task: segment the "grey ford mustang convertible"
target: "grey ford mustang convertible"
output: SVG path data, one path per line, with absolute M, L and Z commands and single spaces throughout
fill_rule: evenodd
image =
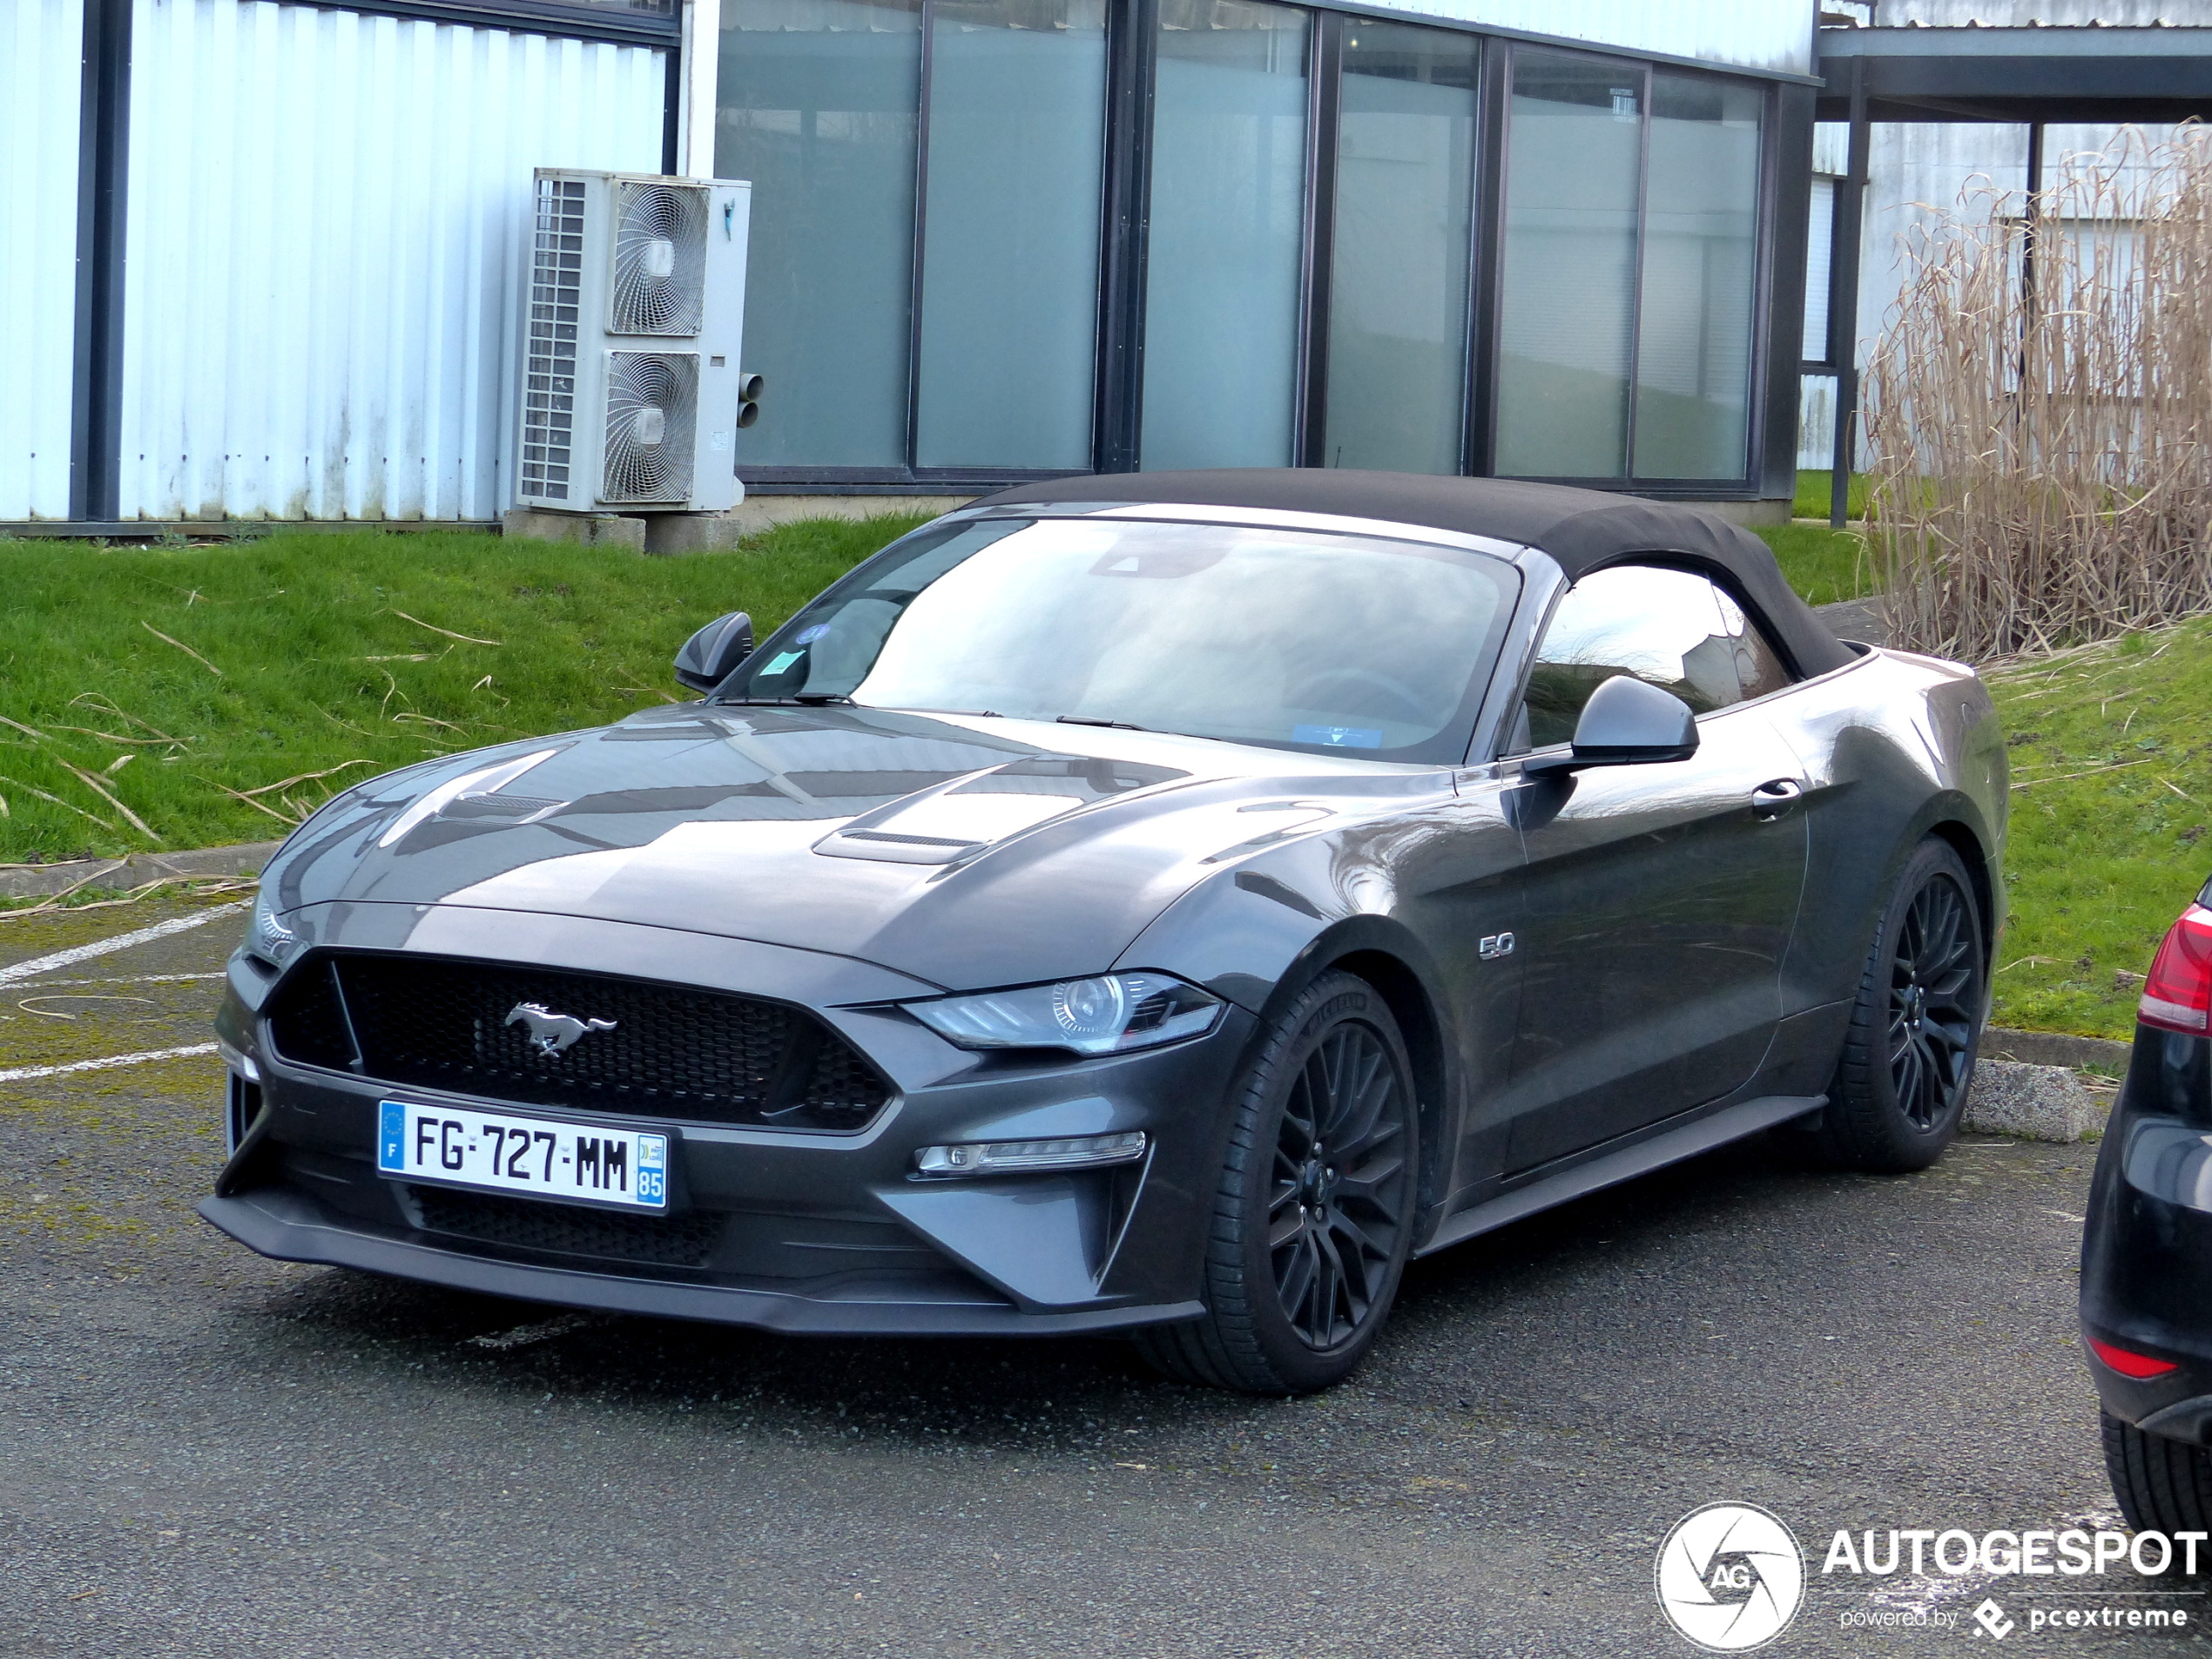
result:
M 1170 1375 L 1261 1393 L 1323 1387 L 1355 1366 L 1384 1320 L 1407 1258 L 1737 1138 L 1778 1128 L 1844 1165 L 1898 1171 L 1932 1162 L 1953 1135 L 1974 1053 L 2000 903 L 2005 753 L 1985 688 L 1958 664 L 1838 643 L 1786 587 L 1763 543 L 1698 511 L 1537 484 L 1303 470 L 1090 476 L 1006 490 L 906 536 L 851 572 L 758 646 L 739 615 L 704 628 L 677 662 L 701 700 L 395 772 L 333 799 L 273 860 L 221 1012 L 233 1150 L 204 1215 L 259 1251 L 543 1301 L 816 1332 L 1042 1333 L 1127 1330 Z

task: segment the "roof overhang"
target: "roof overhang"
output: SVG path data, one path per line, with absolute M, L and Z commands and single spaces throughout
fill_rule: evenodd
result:
M 1816 65 L 1824 83 L 1817 102 L 1818 119 L 1849 119 L 1853 72 L 1863 78 L 1870 119 L 1884 122 L 2174 123 L 2196 115 L 2212 119 L 2212 28 L 2068 26 L 2016 27 L 1919 27 L 1822 28 L 1816 35 Z

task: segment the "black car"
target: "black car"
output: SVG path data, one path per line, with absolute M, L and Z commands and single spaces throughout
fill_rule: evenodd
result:
M 2176 920 L 2156 954 L 2141 997 L 2131 1060 L 2100 1147 L 2086 1220 L 2080 1289 L 2080 1322 L 2099 1395 L 2104 1449 L 2114 1493 L 2131 1527 L 2169 1533 L 2212 1526 L 2212 884 Z
M 1788 589 L 1763 543 L 1703 511 L 1529 483 L 1290 469 L 1085 477 L 1008 489 L 900 539 L 834 584 L 758 646 L 737 614 L 703 629 L 678 662 L 701 700 L 408 769 L 350 790 L 301 826 L 272 863 L 221 1013 L 235 1149 L 203 1214 L 263 1252 L 559 1303 L 818 1332 L 1130 1332 L 1172 1375 L 1255 1392 L 1311 1390 L 1345 1375 L 1375 1338 L 1408 1258 L 1770 1127 L 1796 1124 L 1832 1159 L 1869 1170 L 1924 1167 L 1952 1136 L 1972 1063 L 2000 907 L 2005 754 L 1985 688 L 1960 665 L 1839 643 Z

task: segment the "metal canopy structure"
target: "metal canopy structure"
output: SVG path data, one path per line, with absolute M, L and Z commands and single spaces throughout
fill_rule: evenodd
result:
M 1828 352 L 1838 377 L 1831 523 L 1840 529 L 1845 522 L 1858 403 L 1858 374 L 1854 345 L 1861 233 L 1872 124 L 1978 122 L 2027 125 L 2027 188 L 2031 197 L 2041 187 L 2042 128 L 2054 123 L 2172 125 L 2193 118 L 2212 119 L 2212 28 L 2079 26 L 1823 28 L 1817 32 L 1816 66 L 1824 84 L 1816 98 L 1816 119 L 1850 124 L 1847 170 L 1835 193 L 1834 256 L 1831 262 Z

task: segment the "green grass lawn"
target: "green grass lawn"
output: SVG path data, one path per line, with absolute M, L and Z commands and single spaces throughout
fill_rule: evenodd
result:
M 1799 470 L 1793 513 L 1796 517 L 1825 520 L 1830 516 L 1832 502 L 1832 473 L 1826 470 L 1815 471 Z M 1847 492 L 1847 519 L 1859 520 L 1865 517 L 1866 496 L 1866 476 L 1861 473 L 1851 474 Z
M 2125 638 L 2062 658 L 1993 674 L 1992 684 L 2012 745 L 2013 810 L 2008 870 L 2013 919 L 1998 955 L 1994 1019 L 2004 1025 L 2122 1038 L 2130 1035 L 2141 982 L 2160 937 L 2212 871 L 2212 620 Z
M 668 558 L 475 534 L 292 531 L 213 547 L 97 547 L 79 542 L 0 542 L 0 863 L 219 845 L 278 837 L 338 787 L 441 752 L 604 722 L 679 691 L 669 671 L 673 652 L 696 627 L 730 609 L 748 609 L 763 634 L 843 570 L 921 518 L 818 520 L 779 528 L 730 553 Z
M 1791 524 L 1764 528 L 1756 532 L 1770 546 L 1790 584 L 1811 603 L 1822 604 L 1857 597 L 1871 590 L 1861 538 L 1855 530 L 1834 531 L 1824 525 Z

